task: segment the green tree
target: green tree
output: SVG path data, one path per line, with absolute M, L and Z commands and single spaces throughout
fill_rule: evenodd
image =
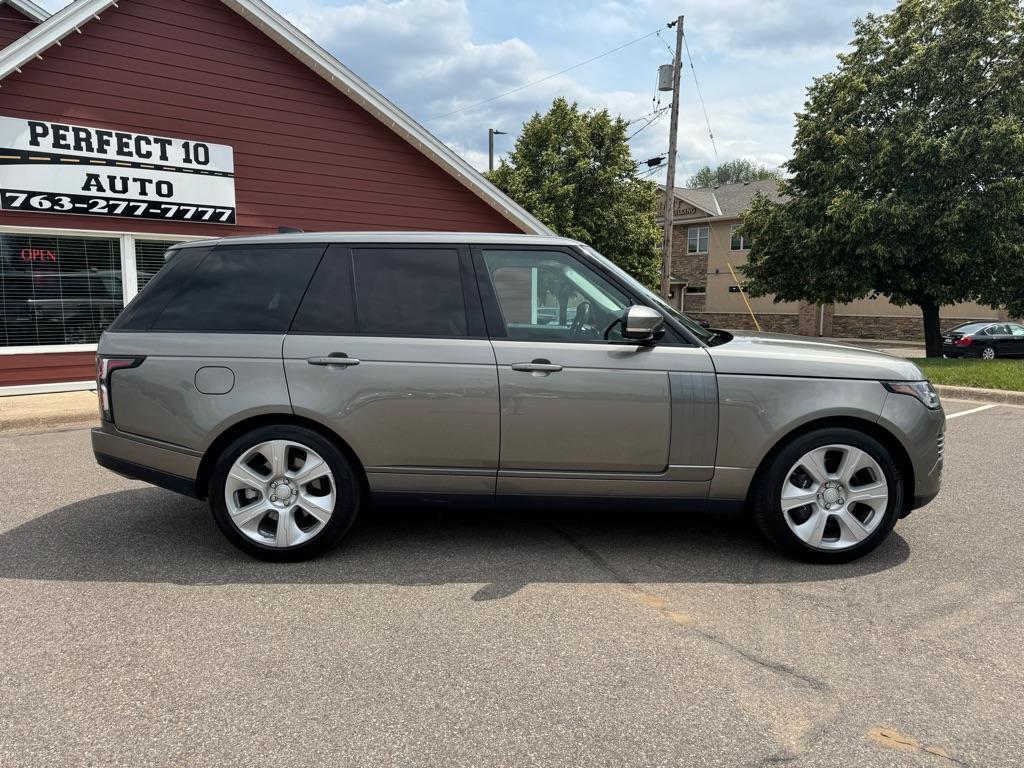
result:
M 789 200 L 779 204 L 759 196 L 745 216 L 743 228 L 754 244 L 744 270 L 752 294 L 774 293 L 777 300 L 846 301 L 882 294 L 898 305 L 915 305 L 921 308 L 928 356 L 941 355 L 939 307 L 963 301 L 1008 307 L 1015 314 L 1024 311 L 1024 14 L 1020 0 L 903 0 L 891 13 L 857 20 L 851 50 L 839 56 L 838 70 L 814 80 L 797 124 L 789 177 L 781 186 Z
M 655 220 L 656 186 L 653 182 L 638 179 L 627 141 L 627 122 L 619 117 L 611 117 L 607 110 L 583 111 L 563 98 L 557 98 L 546 115 L 536 113 L 525 124 L 512 152 L 488 178 L 555 232 L 590 244 L 642 282 L 653 287 L 660 279 L 660 246 L 663 236 Z
M 711 187 L 726 184 L 773 179 L 781 180 L 784 176 L 779 169 L 771 167 L 743 158 L 720 163 L 716 168 L 705 166 L 687 180 L 687 187 Z

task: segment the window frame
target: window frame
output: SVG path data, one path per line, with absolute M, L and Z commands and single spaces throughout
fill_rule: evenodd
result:
M 694 224 L 687 227 L 687 240 L 686 255 L 708 255 L 710 246 L 710 224 Z M 697 232 L 697 250 L 690 250 L 690 232 Z M 701 230 L 704 230 L 704 249 L 701 251 Z
M 745 236 L 735 234 L 736 230 L 742 227 L 742 224 L 734 224 L 730 226 L 730 251 L 735 252 L 750 250 L 750 244 L 746 240 Z M 739 247 L 734 246 L 738 240 Z
M 503 314 L 488 271 L 483 252 L 487 250 L 553 252 L 566 254 L 582 268 L 595 272 L 619 291 L 634 305 L 647 306 L 661 313 L 660 309 L 653 307 L 603 265 L 589 258 L 573 247 L 561 245 L 541 245 L 486 243 L 472 245 L 470 249 L 476 276 L 476 283 L 482 304 L 489 339 L 531 345 L 546 344 L 571 344 L 637 346 L 634 340 L 572 339 L 515 339 L 509 337 Z M 674 322 L 663 314 L 666 332 L 664 336 L 653 344 L 660 346 L 673 346 L 696 347 L 702 346 L 678 331 Z
M 315 280 L 319 271 L 329 258 L 345 258 L 351 277 L 350 290 L 356 329 L 341 334 L 326 330 L 318 332 L 295 330 L 294 324 L 305 300 L 306 294 L 301 299 L 286 333 L 291 336 L 308 336 L 390 338 L 465 340 L 486 340 L 488 336 L 481 300 L 478 291 L 468 244 L 456 242 L 438 243 L 371 242 L 367 243 L 327 243 L 327 248 L 311 280 Z M 361 331 L 354 270 L 354 252 L 358 250 L 401 251 L 415 250 L 456 251 L 459 259 L 459 272 L 467 324 L 467 335 L 408 334 L 396 334 L 392 332 Z

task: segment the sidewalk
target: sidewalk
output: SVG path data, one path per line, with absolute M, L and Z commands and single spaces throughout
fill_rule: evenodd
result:
M 99 423 L 97 397 L 95 391 L 78 391 L 76 392 L 0 397 L 0 433 L 94 426 Z

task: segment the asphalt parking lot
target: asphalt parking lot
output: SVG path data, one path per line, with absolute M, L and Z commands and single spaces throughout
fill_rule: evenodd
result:
M 946 484 L 937 502 L 905 519 L 881 548 L 860 562 L 838 567 L 802 565 L 776 554 L 739 518 L 704 515 L 546 513 L 542 508 L 514 514 L 410 510 L 378 511 L 360 520 L 347 542 L 327 557 L 305 564 L 271 565 L 248 559 L 224 541 L 203 504 L 117 477 L 94 466 L 85 429 L 0 438 L 0 766 L 114 765 L 433 766 L 752 766 L 783 762 L 801 766 L 1020 766 L 1024 749 L 1024 515 L 1024 409 L 999 406 L 955 416 L 948 424 Z M 948 414 L 971 411 L 979 404 L 946 402 Z

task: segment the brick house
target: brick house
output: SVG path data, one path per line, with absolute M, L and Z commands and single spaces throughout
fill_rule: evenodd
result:
M 672 270 L 672 303 L 689 315 L 706 320 L 714 327 L 749 330 L 755 328 L 737 281 L 730 270 L 730 265 L 740 280 L 739 268 L 746 260 L 750 245 L 737 232 L 744 212 L 758 193 L 778 199 L 777 183 L 772 180 L 714 186 L 713 188 L 675 189 Z M 919 338 L 922 334 L 922 318 L 918 307 L 897 307 L 884 298 L 860 300 L 846 304 L 775 303 L 771 297 L 747 298 L 764 331 L 818 336 L 907 339 Z M 1006 316 L 993 308 L 967 303 L 943 308 L 942 325 L 946 327 L 971 319 L 995 319 Z

